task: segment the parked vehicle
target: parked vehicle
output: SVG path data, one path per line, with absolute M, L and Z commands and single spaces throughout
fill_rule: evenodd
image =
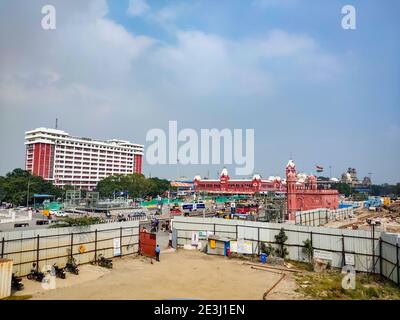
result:
M 14 228 L 27 227 L 29 227 L 29 223 L 15 223 L 14 226 Z
M 37 220 L 36 223 L 36 225 L 44 225 L 49 224 L 49 221 L 47 220 Z
M 12 274 L 11 284 L 11 288 L 18 291 L 23 290 L 24 286 L 22 283 L 22 278 L 15 275 L 15 273 Z
M 118 222 L 126 221 L 126 217 L 121 213 L 119 213 L 117 219 L 118 217 Z
M 55 215 L 57 217 L 67 217 L 68 215 L 69 214 L 63 211 L 50 211 L 50 213 Z
M 28 279 L 30 280 L 34 280 L 40 282 L 44 279 L 45 275 L 43 272 L 38 271 L 38 268 L 35 262 L 34 264 L 33 262 L 32 267 L 32 268 L 30 272 L 27 276 Z
M 180 208 L 179 204 L 174 204 L 172 208 L 170 208 L 170 215 L 180 215 L 182 214 L 182 210 Z
M 105 258 L 102 254 L 99 254 L 97 260 L 92 261 L 92 264 L 96 264 L 102 267 L 103 267 L 111 269 L 113 267 L 112 260 L 110 259 Z
M 62 268 L 58 267 L 56 263 L 55 264 L 54 262 L 53 267 L 55 274 L 55 276 L 59 278 L 64 279 L 66 278 L 66 274 L 65 273 L 64 268 Z
M 70 256 L 66 264 L 65 270 L 76 275 L 80 274 L 79 273 L 79 270 L 75 260 L 72 256 Z
M 141 211 L 137 212 L 133 212 L 128 214 L 128 217 L 142 217 L 146 215 L 145 212 Z

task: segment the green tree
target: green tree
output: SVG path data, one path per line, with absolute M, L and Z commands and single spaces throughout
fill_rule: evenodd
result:
M 303 241 L 303 246 L 304 244 L 303 251 L 307 257 L 309 262 L 311 262 L 311 260 L 313 253 L 313 248 L 312 243 L 310 239 L 306 239 L 308 240 Z
M 47 181 L 40 177 L 32 175 L 29 172 L 19 168 L 17 168 L 11 172 L 7 173 L 5 177 L 1 177 L 0 182 L 0 188 L 2 191 L 2 201 L 10 202 L 16 205 L 25 205 L 28 197 L 29 204 L 32 203 L 32 197 L 34 193 L 43 193 L 52 195 L 56 197 L 62 196 L 62 190 L 54 186 L 51 182 Z M 29 188 L 29 194 L 27 193 Z
M 169 189 L 170 184 L 168 180 L 156 178 L 150 178 L 146 179 L 142 174 L 138 174 L 134 174 L 126 175 L 116 175 L 107 177 L 101 180 L 98 184 L 96 189 L 100 194 L 101 197 L 113 197 L 114 193 L 123 192 L 128 192 L 129 196 L 136 198 L 143 198 L 147 196 L 151 196 L 154 197 L 162 194 Z
M 282 258 L 285 258 L 288 254 L 287 248 L 284 245 L 288 238 L 285 232 L 284 228 L 281 228 L 279 234 L 275 236 L 276 243 L 278 244 L 278 248 L 275 249 L 278 256 Z
M 339 194 L 343 194 L 347 197 L 351 195 L 351 186 L 349 184 L 343 183 L 338 183 L 333 187 L 338 190 Z

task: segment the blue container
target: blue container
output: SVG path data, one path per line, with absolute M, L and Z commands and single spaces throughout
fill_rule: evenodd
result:
M 267 260 L 267 254 L 265 253 L 261 253 L 260 258 L 261 258 L 261 262 L 264 264 L 266 264 Z

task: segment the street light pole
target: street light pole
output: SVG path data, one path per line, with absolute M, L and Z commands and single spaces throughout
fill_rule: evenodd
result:
M 30 186 L 30 182 L 28 179 L 28 186 L 27 193 L 26 206 L 28 209 L 29 201 L 29 192 Z

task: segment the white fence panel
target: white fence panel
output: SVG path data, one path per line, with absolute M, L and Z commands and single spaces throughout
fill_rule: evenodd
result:
M 299 225 L 230 220 L 212 218 L 174 217 L 173 227 L 176 231 L 178 239 L 177 245 L 190 244 L 191 230 L 217 230 L 216 234 L 236 240 L 245 239 L 253 242 L 253 249 L 256 254 L 262 242 L 267 244 L 271 242 L 276 248 L 276 241 L 275 236 L 279 234 L 280 229 L 283 228 L 288 238 L 285 245 L 289 253 L 289 259 L 305 262 L 308 258 L 304 251 L 304 242 L 308 239 L 312 240 L 313 249 L 323 250 L 331 253 L 333 267 L 342 268 L 346 254 L 354 254 L 356 271 L 380 273 L 394 282 L 399 283 L 398 275 L 399 235 L 390 235 L 377 231 L 373 235 L 371 231 L 328 228 Z M 341 209 L 340 212 L 333 212 L 333 216 L 348 213 L 347 209 Z M 382 240 L 382 254 L 380 250 L 380 236 Z M 382 264 L 382 270 L 379 269 Z

